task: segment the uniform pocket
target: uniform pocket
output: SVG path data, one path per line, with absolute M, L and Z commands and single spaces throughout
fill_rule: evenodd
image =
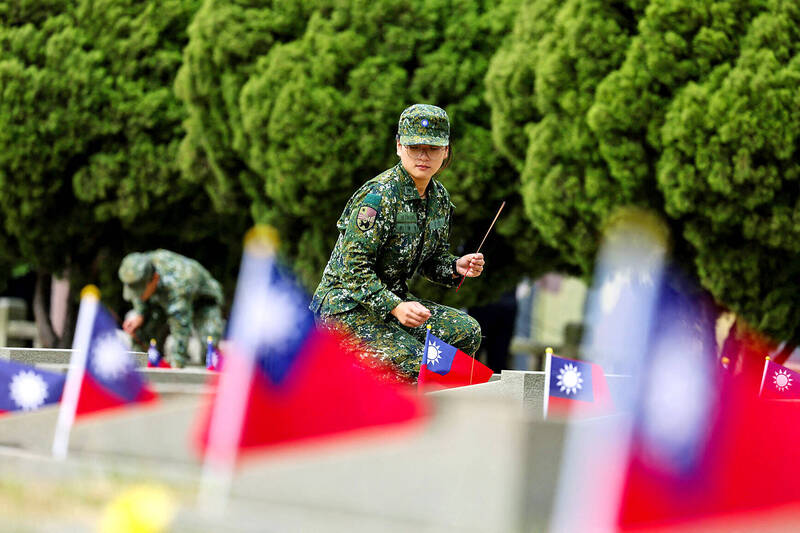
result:
M 417 223 L 397 223 L 395 227 L 395 232 L 401 234 L 417 234 L 419 231 Z

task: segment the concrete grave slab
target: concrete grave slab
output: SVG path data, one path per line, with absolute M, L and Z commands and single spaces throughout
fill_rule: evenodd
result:
M 553 464 L 560 453 L 563 424 L 536 422 L 508 399 L 484 395 L 492 384 L 472 386 L 473 394 L 448 395 L 439 393 L 429 395 L 435 402 L 435 416 L 415 433 L 402 434 L 379 445 L 368 440 L 358 446 L 319 448 L 305 455 L 300 448 L 264 456 L 261 461 L 247 463 L 235 480 L 233 491 L 236 500 L 279 504 L 285 509 L 304 509 L 306 515 L 333 509 L 353 519 L 341 521 L 336 531 L 354 527 L 361 515 L 387 523 L 412 525 L 422 531 L 522 531 L 532 513 L 546 517 L 551 499 L 550 491 L 557 472 Z M 545 492 L 534 501 L 537 507 L 531 511 L 531 483 Z M 534 464 L 544 456 L 548 465 Z
M 41 364 L 68 364 L 72 353 L 72 349 L 34 348 L 0 347 L 0 359 L 4 359 L 32 365 Z M 147 354 L 143 352 L 134 352 L 128 352 L 136 361 L 139 367 L 146 366 L 147 362 Z

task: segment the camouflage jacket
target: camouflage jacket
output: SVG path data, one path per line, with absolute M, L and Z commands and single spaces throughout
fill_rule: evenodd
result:
M 223 293 L 220 285 L 202 265 L 194 260 L 164 249 L 159 249 L 151 252 L 146 252 L 159 276 L 159 281 L 155 291 L 145 303 L 139 298 L 133 298 L 132 304 L 135 311 L 147 317 L 152 307 L 160 307 L 165 311 L 171 334 L 175 341 L 176 352 L 184 354 L 192 329 L 195 305 L 222 305 L 224 301 Z
M 350 199 L 337 223 L 340 234 L 310 306 L 315 313 L 327 315 L 343 312 L 362 305 L 379 317 L 384 317 L 408 296 L 408 281 L 417 270 L 430 281 L 450 287 L 456 286 L 459 280 L 454 276 L 456 256 L 449 252 L 450 219 L 454 207 L 444 186 L 433 178 L 429 184 L 425 199 L 420 198 L 413 180 L 403 166 L 399 164 L 364 184 Z

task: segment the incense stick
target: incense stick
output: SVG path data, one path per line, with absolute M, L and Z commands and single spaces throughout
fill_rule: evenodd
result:
M 506 203 L 507 202 L 503 201 L 487 231 L 480 244 L 475 254 L 479 253 L 489 234 L 495 223 L 499 217 L 500 214 Z M 467 276 L 466 277 L 466 273 L 462 278 L 457 288 L 456 289 L 456 293 L 460 287 L 463 283 Z

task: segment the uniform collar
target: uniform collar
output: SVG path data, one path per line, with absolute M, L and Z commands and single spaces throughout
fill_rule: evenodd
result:
M 417 189 L 413 179 L 403 166 L 402 163 L 398 163 L 396 167 L 398 170 L 403 195 L 404 199 L 411 200 L 416 199 L 421 200 Z M 434 178 L 432 178 L 428 185 L 426 193 L 428 198 L 435 197 L 437 193 L 437 189 Z

